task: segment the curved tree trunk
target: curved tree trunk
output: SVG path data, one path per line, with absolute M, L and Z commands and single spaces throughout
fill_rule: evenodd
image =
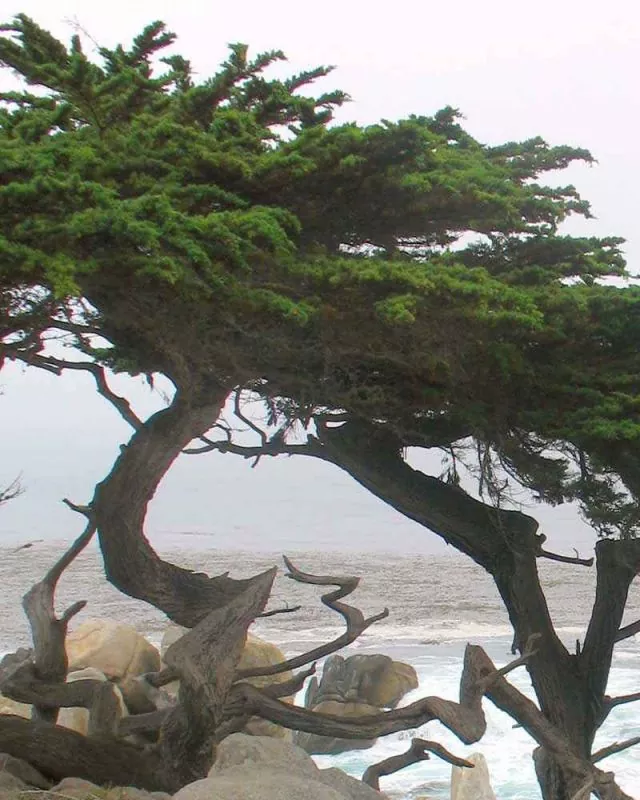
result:
M 213 610 L 222 606 L 252 584 L 253 579 L 233 580 L 224 575 L 211 578 L 204 574 L 181 568 L 162 559 L 156 554 L 144 534 L 144 523 L 148 505 L 167 471 L 189 442 L 205 433 L 216 423 L 227 396 L 227 389 L 212 385 L 189 393 L 178 391 L 169 407 L 155 414 L 136 431 L 122 450 L 110 473 L 96 488 L 90 511 L 97 528 L 107 579 L 124 593 L 154 605 L 176 623 L 186 627 L 194 627 Z
M 577 757 L 590 760 L 595 734 L 607 713 L 605 693 L 615 641 L 618 636 L 630 582 L 640 569 L 640 541 L 601 541 L 596 548 L 598 583 L 592 617 L 582 650 L 570 654 L 555 632 L 537 570 L 541 547 L 536 521 L 525 514 L 493 508 L 474 499 L 460 489 L 410 467 L 401 456 L 402 442 L 372 425 L 349 421 L 338 428 L 318 424 L 318 439 L 324 451 L 323 457 L 344 469 L 358 482 L 385 502 L 432 531 L 475 561 L 492 575 L 510 618 L 520 653 L 531 634 L 539 634 L 535 655 L 526 663 L 542 712 L 565 737 L 570 749 Z M 563 761 L 539 749 L 536 759 L 537 774 L 545 800 L 567 800 L 584 787 L 584 781 Z

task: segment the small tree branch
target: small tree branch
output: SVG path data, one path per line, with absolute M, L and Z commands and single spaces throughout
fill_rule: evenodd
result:
M 616 643 L 635 635 L 640 632 L 640 620 L 623 627 L 621 627 L 615 637 L 615 641 Z
M 45 356 L 35 353 L 21 357 L 25 362 L 40 368 L 46 369 L 59 375 L 66 369 L 87 372 L 91 374 L 95 381 L 98 393 L 106 399 L 118 412 L 121 416 L 134 430 L 138 430 L 142 424 L 126 399 L 112 391 L 107 381 L 105 368 L 91 361 L 68 361 L 50 356 Z
M 362 781 L 376 790 L 380 790 L 379 781 L 380 777 L 387 776 L 413 764 L 430 758 L 429 752 L 434 753 L 447 762 L 457 766 L 472 768 L 476 766 L 471 762 L 456 756 L 451 753 L 439 743 L 418 738 L 414 738 L 409 749 L 404 753 L 390 757 L 367 768 L 363 774 Z
M 258 615 L 257 615 L 256 619 L 261 618 L 266 618 L 281 614 L 289 613 L 293 613 L 299 611 L 302 607 L 303 606 L 299 605 L 294 606 L 274 609 L 269 611 L 266 611 Z
M 605 696 L 604 704 L 607 709 L 607 714 L 613 708 L 619 705 L 634 702 L 640 699 L 640 692 L 614 697 Z
M 266 667 L 259 667 L 251 669 L 239 670 L 236 676 L 237 680 L 260 676 L 272 675 L 298 668 L 322 658 L 352 643 L 372 624 L 387 617 L 390 612 L 386 608 L 378 614 L 365 619 L 362 612 L 355 607 L 338 601 L 350 594 L 357 588 L 360 579 L 355 577 L 317 576 L 299 571 L 285 555 L 284 560 L 289 571 L 285 576 L 300 583 L 325 586 L 331 585 L 340 587 L 334 591 L 322 595 L 321 600 L 324 605 L 340 614 L 346 622 L 347 630 L 334 640 L 283 662 Z
M 592 763 L 596 763 L 611 755 L 621 752 L 640 743 L 640 735 L 620 742 L 615 742 L 595 752 L 591 757 Z
M 586 559 L 584 558 L 580 558 L 577 551 L 573 551 L 576 553 L 575 557 L 567 556 L 555 553 L 542 549 L 540 549 L 537 556 L 558 562 L 585 566 L 589 567 L 593 566 L 594 561 L 594 557 Z
M 308 668 L 293 676 L 290 680 L 278 683 L 273 683 L 266 686 L 262 687 L 262 691 L 269 696 L 275 698 L 287 697 L 294 695 L 303 688 L 305 680 L 316 672 L 316 664 L 314 663 Z

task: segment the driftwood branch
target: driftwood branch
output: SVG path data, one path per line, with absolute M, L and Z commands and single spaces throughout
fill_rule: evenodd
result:
M 27 761 L 44 775 L 56 781 L 71 775 L 104 785 L 122 785 L 124 776 L 130 785 L 142 788 L 175 793 L 180 787 L 179 783 L 163 763 L 159 756 L 124 742 L 105 736 L 86 737 L 76 732 L 41 721 L 31 721 L 8 715 L 0 715 L 0 750 Z
M 262 687 L 262 691 L 269 696 L 275 698 L 287 697 L 295 694 L 302 689 L 306 679 L 315 673 L 316 669 L 316 664 L 314 663 L 307 669 L 293 676 L 290 680 L 282 682 L 269 684 Z
M 300 610 L 303 607 L 300 605 L 290 606 L 292 607 L 287 606 L 283 608 L 279 608 L 264 612 L 258 615 L 256 618 L 266 618 L 274 616 L 281 614 L 290 613 L 294 613 Z
M 474 768 L 474 764 L 451 753 L 439 743 L 414 737 L 409 748 L 405 753 L 390 757 L 367 768 L 363 774 L 362 782 L 379 791 L 379 777 L 387 776 L 414 764 L 430 758 L 431 752 L 451 764 L 462 767 Z
M 332 641 L 290 659 L 268 667 L 239 670 L 236 677 L 240 680 L 252 677 L 272 675 L 299 668 L 318 660 L 350 644 L 374 623 L 387 617 L 389 613 L 387 608 L 378 614 L 365 618 L 362 612 L 355 607 L 339 601 L 353 592 L 358 586 L 360 579 L 355 577 L 317 576 L 298 570 L 285 555 L 284 560 L 289 571 L 285 576 L 300 583 L 324 586 L 339 586 L 336 590 L 322 595 L 321 600 L 324 605 L 340 614 L 346 622 L 347 629 L 343 634 Z
M 482 706 L 483 694 L 493 682 L 505 682 L 482 649 L 467 646 L 460 686 L 460 699 L 458 703 L 433 696 L 424 698 L 404 707 L 375 714 L 349 718 L 317 712 L 283 703 L 246 682 L 240 682 L 233 686 L 229 697 L 228 716 L 257 715 L 288 728 L 314 734 L 347 739 L 374 739 L 391 733 L 419 727 L 436 718 L 466 744 L 477 742 L 486 731 L 486 722 Z M 487 663 L 491 665 L 491 669 L 485 669 Z M 517 659 L 519 664 L 523 662 L 523 658 Z
M 59 619 L 55 614 L 54 596 L 57 583 L 62 573 L 88 544 L 96 530 L 95 524 L 89 520 L 84 531 L 49 571 L 41 581 L 33 586 L 23 597 L 23 607 L 30 623 L 34 646 L 33 659 L 34 677 L 45 683 L 53 684 L 65 681 L 68 663 L 65 647 L 66 634 L 69 621 L 86 605 L 86 601 L 78 601 L 65 611 Z M 34 716 L 54 723 L 57 716 L 57 709 L 35 702 Z

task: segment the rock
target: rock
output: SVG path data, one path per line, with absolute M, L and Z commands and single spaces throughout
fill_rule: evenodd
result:
M 52 796 L 71 798 L 78 800 L 87 800 L 92 797 L 102 798 L 104 795 L 104 790 L 99 786 L 87 780 L 74 777 L 66 777 L 50 790 Z
M 152 645 L 130 625 L 108 620 L 89 620 L 67 635 L 66 647 L 70 671 L 91 667 L 98 669 L 111 680 L 123 680 L 148 672 L 158 671 L 160 667 L 160 656 L 156 648 Z
M 4 797 L 14 793 L 18 794 L 19 793 L 28 790 L 30 787 L 22 780 L 11 773 L 10 772 L 0 771 L 0 795 Z
M 368 749 L 374 745 L 376 739 L 346 739 L 323 736 L 302 732 L 296 732 L 294 739 L 296 744 L 308 753 L 333 755 L 351 750 Z M 313 710 L 322 713 L 345 717 L 350 717 L 375 714 L 380 713 L 380 708 L 359 702 L 342 702 L 338 700 L 327 700 L 313 706 Z
M 89 717 L 89 713 L 88 709 L 81 707 L 71 707 L 67 708 L 61 708 L 58 715 L 57 724 L 61 726 L 78 732 L 86 736 L 88 732 Z M 84 669 L 71 672 L 67 675 L 66 682 L 72 682 L 82 680 L 97 680 L 106 682 L 107 678 L 103 673 L 94 668 L 89 667 Z M 128 715 L 128 711 L 121 692 L 117 685 L 112 684 L 112 688 L 118 700 L 120 709 L 120 717 Z
M 232 768 L 249 766 L 254 767 L 268 767 L 285 771 L 290 771 L 315 777 L 319 771 L 316 765 L 306 752 L 297 746 L 269 737 L 260 737 L 248 735 L 241 733 L 236 733 L 227 737 L 218 745 L 215 762 L 209 772 L 209 777 L 220 774 Z
M 392 660 L 378 676 L 376 681 L 371 683 L 369 688 L 361 694 L 361 699 L 375 706 L 382 708 L 395 708 L 401 699 L 410 691 L 417 689 L 419 685 L 418 677 L 414 668 L 410 665 L 402 662 Z
M 334 767 L 320 770 L 318 779 L 324 784 L 340 792 L 350 800 L 382 800 L 384 796 L 380 793 L 361 781 L 348 775 L 340 769 Z
M 59 800 L 59 798 L 72 798 L 76 800 L 170 800 L 171 795 L 161 792 L 149 792 L 132 786 L 120 787 L 115 787 L 108 789 L 96 785 L 89 781 L 79 778 L 67 777 L 51 790 L 49 797 L 53 800 Z
M 28 704 L 20 703 L 4 696 L 0 694 L 0 714 L 5 714 L 18 716 L 23 718 L 30 719 L 32 706 Z
M 235 774 L 204 779 L 185 786 L 174 796 L 174 800 L 349 800 L 346 796 L 319 782 L 280 771 L 265 769 L 259 771 L 255 769 L 249 770 L 234 770 Z
M 273 738 L 233 734 L 219 744 L 215 763 L 207 778 L 185 786 L 174 796 L 175 800 L 384 800 L 384 796 L 336 769 L 319 770 L 308 755 L 293 745 Z
M 492 789 L 486 758 L 481 753 L 474 753 L 469 757 L 465 757 L 475 765 L 473 769 L 469 768 L 452 766 L 451 794 L 451 800 L 497 800 Z
M 27 784 L 31 786 L 43 789 L 47 789 L 51 786 L 51 782 L 46 779 L 42 774 L 27 762 L 21 759 L 17 758 L 5 753 L 0 753 L 0 774 L 10 774 Z
M 305 706 L 309 709 L 349 717 L 365 714 L 377 714 L 384 708 L 394 708 L 406 693 L 418 686 L 417 674 L 410 665 L 394 661 L 388 656 L 380 654 L 350 656 L 346 659 L 338 655 L 331 656 L 325 663 L 321 680 L 314 678 L 309 682 L 305 698 Z M 372 746 L 376 740 L 353 740 L 325 737 L 300 732 L 294 735 L 294 741 L 309 753 L 318 754 L 335 754 L 355 749 L 365 749 Z

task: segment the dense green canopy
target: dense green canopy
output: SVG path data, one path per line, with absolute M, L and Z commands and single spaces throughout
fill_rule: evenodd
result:
M 549 501 L 580 496 L 603 532 L 633 532 L 636 504 L 628 505 L 618 478 L 633 492 L 639 480 L 631 450 L 640 432 L 638 347 L 640 322 L 637 290 L 598 284 L 597 278 L 626 274 L 618 238 L 576 238 L 558 232 L 569 214 L 589 215 L 589 207 L 572 186 L 552 187 L 541 182 L 545 174 L 591 158 L 586 150 L 549 146 L 540 138 L 488 147 L 467 134 L 455 109 L 366 127 L 333 122 L 333 110 L 348 98 L 336 90 L 314 97 L 301 93 L 331 72 L 324 66 L 281 81 L 263 77 L 266 69 L 284 55 L 273 51 L 250 59 L 246 45 L 231 45 L 228 59 L 212 78 L 196 82 L 188 61 L 177 55 L 158 58 L 176 37 L 154 22 L 128 48 L 102 49 L 91 59 L 75 35 L 69 49 L 23 14 L 2 29 L 0 61 L 21 79 L 20 89 L 2 95 L 0 138 L 0 325 L 6 357 L 38 354 L 44 333 L 54 328 L 81 336 L 73 340 L 98 361 L 130 372 L 164 372 L 181 390 L 194 383 L 252 387 L 272 399 L 289 420 L 309 418 L 317 408 L 339 410 L 387 424 L 402 445 L 475 441 L 485 481 L 495 460 Z M 91 333 L 99 333 L 110 345 L 99 350 Z

